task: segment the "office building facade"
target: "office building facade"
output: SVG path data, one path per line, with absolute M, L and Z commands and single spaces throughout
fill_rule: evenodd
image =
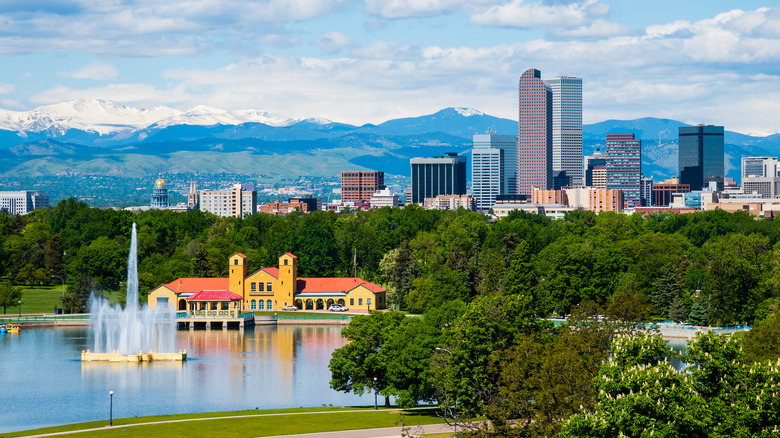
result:
M 641 176 L 641 206 L 651 206 L 652 202 L 653 192 L 653 181 L 652 177 L 647 177 Z
M 341 173 L 341 194 L 343 202 L 353 202 L 368 201 L 373 194 L 377 191 L 385 188 L 384 181 L 384 172 L 378 171 L 347 171 Z
M 606 141 L 606 189 L 611 190 L 622 190 L 626 208 L 641 206 L 641 140 L 634 138 L 634 134 L 607 134 Z
M 724 126 L 699 125 L 695 126 L 679 127 L 679 167 L 680 184 L 689 184 L 692 191 L 701 190 L 709 186 L 709 182 L 716 182 L 719 190 L 723 190 L 724 184 Z
M 257 202 L 256 191 L 252 190 L 246 190 L 239 183 L 226 190 L 200 190 L 199 199 L 200 210 L 209 212 L 218 216 L 227 217 L 244 217 L 257 212 Z
M 0 191 L 0 211 L 4 211 L 12 215 L 24 215 L 38 208 L 47 208 L 50 206 L 49 201 L 49 197 L 45 195 L 43 191 Z
M 604 186 L 599 188 L 606 188 L 605 171 L 603 177 L 603 181 L 599 180 L 598 176 L 594 178 L 594 171 L 597 169 L 606 169 L 606 158 L 605 154 L 601 152 L 599 148 L 597 148 L 592 155 L 586 156 L 584 158 L 584 185 L 590 187 L 597 186 L 597 182 L 602 184 Z
M 543 81 L 550 88 L 552 95 L 552 171 L 565 171 L 570 179 L 569 185 L 578 186 L 583 184 L 582 121 L 582 78 L 562 76 Z
M 411 201 L 407 199 L 407 203 L 423 204 L 426 198 L 434 198 L 439 195 L 466 195 L 466 156 L 457 156 L 457 153 L 448 153 L 440 157 L 430 157 L 414 158 L 410 160 L 412 184 L 411 189 Z
M 541 71 L 534 69 L 529 69 L 521 75 L 518 87 L 518 119 L 519 123 L 518 138 L 518 194 L 530 196 L 534 187 L 541 189 L 548 189 L 552 187 L 552 91 L 541 78 Z
M 473 143 L 471 167 L 472 171 L 472 193 L 479 211 L 486 211 L 495 203 L 495 199 L 499 196 L 516 194 L 517 188 L 517 136 L 509 135 L 497 135 L 492 133 L 473 136 Z

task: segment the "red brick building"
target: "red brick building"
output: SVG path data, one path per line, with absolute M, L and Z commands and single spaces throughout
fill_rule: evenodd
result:
M 368 201 L 375 192 L 384 188 L 384 172 L 378 171 L 348 171 L 341 173 L 341 190 L 342 202 L 353 202 L 357 203 L 361 201 Z

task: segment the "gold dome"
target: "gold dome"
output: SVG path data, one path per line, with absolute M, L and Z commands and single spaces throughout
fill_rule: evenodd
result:
M 158 179 L 155 183 L 154 188 L 166 188 L 166 184 L 164 180 L 162 179 Z

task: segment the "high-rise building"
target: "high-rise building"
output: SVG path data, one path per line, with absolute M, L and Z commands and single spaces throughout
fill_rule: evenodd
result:
M 583 184 L 582 123 L 582 78 L 563 76 L 544 80 L 544 82 L 551 90 L 552 94 L 552 171 L 565 171 L 571 180 L 569 185 L 578 186 Z
M 608 190 L 622 190 L 626 209 L 641 206 L 641 140 L 634 138 L 634 134 L 606 134 L 606 185 Z
M 385 188 L 384 181 L 384 172 L 380 171 L 347 171 L 341 173 L 341 190 L 342 202 L 355 202 L 368 201 L 373 194 L 377 191 Z
M 499 196 L 516 194 L 517 186 L 517 136 L 507 135 L 497 135 L 492 133 L 473 136 L 472 162 L 472 191 L 477 210 L 486 211 L 495 203 L 495 199 Z
M 600 168 L 601 169 L 606 169 L 606 155 L 597 148 L 592 155 L 586 156 L 584 158 L 585 177 L 584 186 L 596 187 L 594 180 L 594 169 Z M 604 187 L 598 187 L 601 188 L 605 188 L 605 184 Z
M 158 179 L 154 185 L 153 192 L 151 198 L 151 208 L 156 209 L 165 209 L 169 207 L 169 196 L 167 190 L 167 185 L 163 179 Z
M 763 198 L 775 198 L 780 197 L 780 177 L 778 174 L 778 159 L 775 157 L 762 156 L 764 157 L 742 157 L 742 188 L 745 193 L 756 193 L 761 194 Z
M 0 191 L 0 211 L 4 211 L 12 215 L 24 215 L 36 209 L 49 207 L 49 197 L 44 195 L 43 191 Z
M 444 157 L 414 158 L 410 159 L 412 184 L 411 191 L 411 200 L 407 199 L 407 203 L 423 204 L 426 198 L 433 198 L 439 195 L 466 195 L 466 156 L 457 156 L 457 153 L 446 153 Z
M 698 191 L 708 186 L 711 181 L 717 182 L 718 189 L 722 191 L 724 184 L 724 126 L 699 125 L 695 126 L 679 127 L 679 165 L 680 183 L 690 185 L 692 191 Z
M 653 177 L 647 177 L 641 176 L 641 206 L 651 206 L 653 197 Z
M 519 123 L 518 140 L 518 194 L 530 196 L 534 187 L 541 189 L 548 189 L 552 187 L 552 91 L 541 78 L 541 71 L 534 69 L 529 69 L 521 75 L 518 87 L 518 119 Z
M 218 216 L 227 217 L 243 217 L 257 212 L 257 192 L 253 190 L 245 190 L 239 183 L 226 190 L 201 190 L 199 200 L 200 210 L 209 212 Z

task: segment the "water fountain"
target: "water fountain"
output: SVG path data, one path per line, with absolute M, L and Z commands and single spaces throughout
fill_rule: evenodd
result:
M 92 350 L 82 351 L 82 361 L 138 362 L 156 360 L 186 360 L 186 350 L 175 353 L 175 346 L 177 325 L 175 309 L 159 305 L 155 310 L 139 304 L 139 291 L 137 265 L 137 235 L 136 226 L 134 222 L 132 229 L 130 250 L 128 260 L 126 299 L 125 309 L 118 304 L 112 306 L 107 299 L 93 295 L 89 299 L 90 319 L 90 335 L 94 341 Z M 142 353 L 145 349 L 149 353 Z

